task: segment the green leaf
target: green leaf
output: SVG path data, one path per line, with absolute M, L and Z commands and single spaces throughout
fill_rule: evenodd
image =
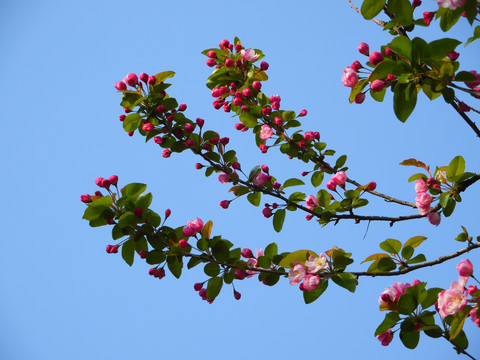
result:
M 303 291 L 304 303 L 309 304 L 313 302 L 319 298 L 324 292 L 327 289 L 328 285 L 328 280 L 322 280 L 319 284 L 314 290 L 310 291 Z
M 112 229 L 112 236 L 113 240 L 117 240 L 125 236 L 122 229 L 116 223 Z
M 167 256 L 167 265 L 172 274 L 178 279 L 181 276 L 183 264 L 181 260 L 180 261 L 179 256 L 173 255 L 169 256 Z
M 384 320 L 382 322 L 377 328 L 375 332 L 374 336 L 377 336 L 385 332 L 391 328 L 396 325 L 396 323 L 400 320 L 400 316 L 395 312 L 390 312 L 385 315 L 385 316 Z
M 407 261 L 407 264 L 412 265 L 410 264 L 415 264 L 425 262 L 426 260 L 425 255 L 421 254 L 420 254 L 416 256 Z
M 162 263 L 166 258 L 165 252 L 164 252 L 160 250 L 151 250 L 153 251 L 149 251 L 146 258 L 146 262 L 151 265 L 154 265 Z
M 330 277 L 336 284 L 344 288 L 353 293 L 355 292 L 356 287 L 358 283 L 356 277 L 356 276 L 351 273 L 337 273 L 339 274 L 334 274 Z
M 404 248 L 408 246 L 415 248 L 417 247 L 427 239 L 426 237 L 422 236 L 415 236 L 406 241 L 402 248 Z
M 153 197 L 151 193 L 149 193 L 139 196 L 135 202 L 135 205 L 136 207 L 140 207 L 144 210 L 146 210 L 150 205 L 152 201 Z
M 452 11 L 453 10 L 445 11 L 445 13 L 441 16 L 440 23 L 440 28 L 445 32 L 449 30 L 459 19 L 464 9 L 460 7 L 456 9 Z
M 243 112 L 239 117 L 240 121 L 246 126 L 250 128 L 254 128 L 257 124 L 257 118 L 250 112 Z
M 369 256 L 363 261 L 360 263 L 362 264 L 366 262 L 377 260 L 384 258 L 390 258 L 390 255 L 383 253 L 376 253 L 378 254 L 373 254 Z
M 424 39 L 416 37 L 411 41 L 412 45 L 412 60 L 416 63 L 420 64 L 420 63 L 424 62 L 424 59 L 428 59 L 430 56 L 429 45 Z
M 264 255 L 270 259 L 271 260 L 273 260 L 273 257 L 278 254 L 278 247 L 276 243 L 271 243 L 265 248 Z
M 414 248 L 410 246 L 404 246 L 402 249 L 401 254 L 402 258 L 408 260 L 410 259 L 414 252 Z
M 330 204 L 331 201 L 331 197 L 328 191 L 327 191 L 323 189 L 319 190 L 316 197 L 318 202 L 319 206 L 326 207 Z
M 372 72 L 369 78 L 369 81 L 373 81 L 378 79 L 382 79 L 386 78 L 389 74 L 398 75 L 400 75 L 400 70 L 397 62 L 386 57 L 383 61 L 378 64 Z
M 301 192 L 293 192 L 289 197 L 289 201 L 297 203 L 303 201 L 305 198 L 305 194 Z
M 435 304 L 438 300 L 438 294 L 444 289 L 438 288 L 432 288 L 427 290 L 427 295 L 425 299 L 421 302 L 422 309 L 426 309 L 431 306 Z
M 406 332 L 401 330 L 400 333 L 400 338 L 405 347 L 409 348 L 410 349 L 415 349 L 418 344 L 420 336 L 420 334 L 418 331 Z
M 401 242 L 395 239 L 387 239 L 381 243 L 379 244 L 380 248 L 388 253 L 393 254 L 397 254 L 401 251 L 402 246 Z
M 361 13 L 366 20 L 370 20 L 372 19 L 381 12 L 386 3 L 386 0 L 365 0 L 362 4 L 361 9 Z
M 417 94 L 416 85 L 413 83 L 409 83 L 407 84 L 397 84 L 394 89 L 394 110 L 395 114 L 400 121 L 405 122 L 413 111 L 416 105 L 417 98 Z
M 311 177 L 311 184 L 315 187 L 316 187 L 320 186 L 323 181 L 324 177 L 324 172 L 320 171 L 317 171 L 313 173 Z
M 156 81 L 155 85 L 157 85 L 164 81 L 168 78 L 170 78 L 174 76 L 175 74 L 175 72 L 171 71 L 163 71 L 165 72 L 161 72 L 155 75 Z
M 223 281 L 222 278 L 218 277 L 213 277 L 208 281 L 206 295 L 208 299 L 212 300 L 216 298 L 220 292 L 223 285 Z
M 456 156 L 450 163 L 448 167 L 446 172 L 447 178 L 448 181 L 452 181 L 451 179 L 455 177 L 459 176 L 464 173 L 465 169 L 465 162 L 462 156 Z
M 123 187 L 122 193 L 122 197 L 136 197 L 138 196 L 146 190 L 147 186 L 147 185 L 139 183 L 132 183 Z
M 410 315 L 417 307 L 418 305 L 413 296 L 408 294 L 404 294 L 402 295 L 401 295 L 398 301 L 397 307 L 400 314 L 406 315 Z
M 218 264 L 213 262 L 212 262 L 205 265 L 204 270 L 205 274 L 211 277 L 213 277 L 217 276 L 220 272 L 220 268 Z
M 286 180 L 283 185 L 283 188 L 285 188 L 293 186 L 305 185 L 305 184 L 302 180 L 295 178 L 291 178 L 287 180 Z
M 284 268 L 292 268 L 298 263 L 300 263 L 304 265 L 306 260 L 312 255 L 316 258 L 319 257 L 316 253 L 310 250 L 299 250 L 291 253 L 290 253 L 284 257 L 282 261 L 280 261 L 279 265 Z M 290 265 L 293 264 L 293 266 Z
M 223 240 L 218 240 L 215 244 L 212 249 L 212 253 L 215 259 L 222 262 L 227 262 L 229 258 L 229 249 L 230 247 L 227 241 Z
M 474 30 L 474 35 L 467 40 L 465 44 L 465 47 L 469 44 L 475 40 L 480 38 L 480 26 L 476 26 Z
M 386 93 L 386 88 L 384 88 L 380 91 L 376 92 L 372 90 L 370 90 L 370 94 L 373 99 L 378 102 L 382 102 Z
M 413 23 L 413 9 L 412 5 L 409 0 L 396 0 L 394 1 L 390 0 L 388 3 L 388 7 L 389 11 L 395 14 L 394 19 L 393 19 L 398 25 L 407 26 Z
M 368 272 L 389 272 L 396 269 L 396 265 L 394 261 L 389 257 L 387 258 L 383 258 L 376 260 L 372 263 L 368 269 Z
M 132 239 L 128 239 L 122 246 L 122 257 L 126 263 L 130 266 L 132 266 L 134 259 L 135 247 L 134 242 Z
M 118 222 L 118 226 L 122 228 L 124 228 L 124 227 L 136 224 L 138 219 L 132 212 L 126 212 L 119 218 Z
M 454 81 L 467 82 L 473 82 L 477 80 L 476 76 L 470 72 L 468 71 L 459 71 L 455 76 L 455 77 Z M 480 29 L 480 26 L 479 27 Z
M 407 59 L 411 60 L 412 58 L 412 45 L 410 40 L 405 36 L 397 36 L 387 45 L 389 48 L 397 54 Z
M 273 220 L 273 225 L 274 229 L 276 232 L 280 232 L 282 229 L 284 222 L 286 213 L 285 209 L 279 209 L 274 213 Z
M 472 309 L 472 307 L 468 305 L 467 305 L 455 315 L 451 323 L 451 327 L 449 333 L 450 337 L 450 341 L 456 338 L 460 333 L 463 327 L 465 320 L 469 315 L 469 313 Z
M 140 125 L 142 121 L 142 120 L 141 116 L 137 113 L 134 113 L 127 115 L 123 122 L 123 127 L 126 132 L 128 132 L 136 130 Z
M 250 203 L 255 206 L 259 206 L 261 201 L 261 193 L 259 192 L 255 192 L 247 195 L 247 198 Z
M 439 60 L 445 58 L 447 54 L 454 50 L 461 42 L 455 39 L 445 38 L 430 42 L 429 45 L 430 54 L 430 58 L 434 60 Z

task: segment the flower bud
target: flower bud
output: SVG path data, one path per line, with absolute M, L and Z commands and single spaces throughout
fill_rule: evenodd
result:
M 303 117 L 307 115 L 307 111 L 308 110 L 305 109 L 301 110 L 298 116 L 299 117 Z
M 137 75 L 133 74 L 134 73 L 129 73 L 123 80 L 124 82 L 130 86 L 134 86 L 138 83 L 138 79 Z
M 183 112 L 184 111 L 187 109 L 187 105 L 186 104 L 183 104 L 179 105 L 179 106 L 178 110 Z
M 394 53 L 393 52 L 389 47 L 386 47 L 384 51 L 385 51 L 385 55 L 390 57 L 393 56 Z
M 228 67 L 233 67 L 234 63 L 235 62 L 231 59 L 226 59 L 225 62 L 225 66 Z
M 122 122 L 125 120 L 126 116 L 126 115 L 123 114 L 119 116 L 119 120 Z
M 119 81 L 115 83 L 114 87 L 119 91 L 127 90 L 125 89 L 127 88 L 125 83 L 121 81 Z
M 206 65 L 210 67 L 212 67 L 216 65 L 216 61 L 214 59 L 210 58 L 206 60 Z
M 254 258 L 253 251 L 252 253 L 251 249 L 245 248 L 241 251 L 241 255 L 245 258 Z
M 241 280 L 245 279 L 247 275 L 245 270 L 241 269 L 235 269 L 234 275 L 235 277 L 235 279 Z
M 181 239 L 178 243 L 179 247 L 183 249 L 187 247 L 188 245 L 188 243 L 186 239 Z
M 369 56 L 369 60 L 371 64 L 375 66 L 377 65 L 384 60 L 384 59 L 383 55 L 379 52 L 372 52 Z
M 207 55 L 209 58 L 213 59 L 217 58 L 217 53 L 213 50 L 212 50 L 208 52 Z
M 236 291 L 234 291 L 234 297 L 236 300 L 240 300 L 241 296 L 241 293 L 240 293 Z
M 145 82 L 146 84 L 148 81 L 148 76 L 149 78 L 148 74 L 144 73 L 141 73 L 139 76 L 141 81 Z
M 379 80 L 374 80 L 374 81 L 370 83 L 370 87 L 372 91 L 377 92 L 383 91 L 385 84 L 382 80 L 377 79 Z
M 153 76 L 149 76 L 148 79 L 148 84 L 154 86 L 156 83 L 156 77 L 152 75 Z
M 365 98 L 365 94 L 361 92 L 359 93 L 355 96 L 354 102 L 357 104 L 360 104 L 364 102 Z
M 464 277 L 468 277 L 472 275 L 473 273 L 473 266 L 471 262 L 467 259 L 466 259 L 464 260 L 463 260 L 456 266 L 460 276 Z
M 252 84 L 252 86 L 255 90 L 260 91 L 260 90 L 262 86 L 261 82 L 257 81 L 254 81 Z
M 362 54 L 368 56 L 369 54 L 369 45 L 363 42 L 361 43 L 360 43 L 358 47 L 358 51 Z
M 260 65 L 260 69 L 264 71 L 268 70 L 269 66 L 269 64 L 267 62 L 263 61 L 262 61 Z
M 91 197 L 89 194 L 85 194 L 80 196 L 80 200 L 85 203 L 89 203 L 92 202 Z
M 228 208 L 230 204 L 230 201 L 226 200 L 222 200 L 220 203 L 220 206 L 225 209 L 229 209 Z

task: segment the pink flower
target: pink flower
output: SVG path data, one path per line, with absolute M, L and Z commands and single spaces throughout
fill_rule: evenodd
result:
M 466 296 L 462 295 L 464 294 L 466 279 L 468 278 L 460 277 L 458 281 L 452 282 L 450 289 L 444 290 L 438 294 L 438 300 L 437 305 L 440 316 L 444 318 L 449 315 L 454 315 L 458 313 L 467 303 Z
M 229 175 L 224 172 L 223 172 L 218 176 L 218 180 L 223 184 L 229 183 L 231 181 Z
M 320 282 L 320 278 L 318 275 L 308 274 L 304 276 L 303 287 L 304 290 L 307 291 L 311 291 L 315 289 L 318 285 Z
M 305 202 L 308 209 L 312 210 L 313 208 L 318 206 L 318 203 L 314 195 L 309 195 L 306 200 Z
M 384 60 L 384 59 L 383 55 L 379 52 L 372 52 L 371 54 L 370 52 L 369 59 L 370 63 L 375 66 L 377 65 Z
M 472 321 L 476 323 L 477 323 L 477 318 L 478 320 L 477 313 L 478 309 L 479 308 L 475 307 L 469 312 L 469 315 Z
M 397 302 L 400 297 L 400 296 L 404 294 L 407 287 L 410 287 L 410 284 L 405 284 L 400 282 L 396 282 L 390 287 L 386 288 L 386 290 L 381 294 L 379 299 L 378 300 L 379 305 L 381 305 L 388 302 Z
M 467 0 L 436 0 L 438 4 L 439 7 L 446 8 L 451 10 L 455 10 L 458 7 L 460 7 L 464 5 L 466 1 Z
M 261 172 L 259 172 L 253 176 L 253 183 L 258 186 L 263 186 L 266 182 L 271 180 L 271 176 Z
M 126 89 L 126 84 L 124 83 L 125 82 L 119 81 L 115 83 L 114 87 L 119 91 L 127 90 Z
M 471 262 L 467 259 L 463 260 L 462 260 L 456 267 L 461 277 L 468 277 L 472 275 L 473 273 L 473 266 Z
M 479 85 L 480 85 L 480 74 L 479 74 L 475 71 L 470 71 L 470 73 L 471 73 L 477 77 L 477 81 L 469 82 L 465 84 L 470 88 L 473 89 Z
M 328 267 L 328 262 L 324 254 L 322 253 L 319 257 L 315 258 L 315 256 L 311 255 L 305 263 L 306 268 L 307 266 L 308 272 L 313 274 Z
M 345 183 L 347 179 L 347 176 L 345 172 L 343 171 L 339 171 L 341 172 L 337 172 L 334 176 L 332 176 L 331 182 L 335 185 L 339 186 L 343 188 Z M 327 188 L 328 188 L 331 190 L 336 190 L 334 189 L 330 189 L 328 186 L 328 182 L 327 184 Z
M 383 90 L 385 86 L 385 83 L 381 80 L 375 80 L 369 84 L 371 85 L 370 86 L 371 90 L 375 92 L 379 92 Z
M 136 74 L 130 73 L 122 80 L 125 82 L 125 83 L 131 86 L 135 86 L 138 82 L 138 78 Z
M 276 102 L 281 102 L 281 97 L 278 95 L 273 95 L 269 97 L 269 99 L 271 103 Z
M 393 339 L 393 333 L 390 329 L 385 332 L 377 336 L 377 338 L 381 343 L 381 345 L 386 346 L 388 346 Z
M 198 216 L 196 220 L 189 221 L 187 224 L 182 230 L 183 235 L 190 237 L 201 231 L 203 228 L 203 222 Z
M 439 225 L 441 221 L 441 217 L 440 213 L 436 212 L 431 212 L 433 213 L 429 213 L 427 216 L 428 221 L 433 225 L 437 226 Z
M 257 81 L 254 81 L 252 84 L 252 86 L 255 90 L 260 91 L 260 90 L 262 86 L 261 82 Z
M 415 203 L 419 211 L 420 216 L 421 215 L 427 215 L 430 210 L 430 205 L 433 199 L 433 198 L 430 194 L 424 193 L 422 194 L 417 195 Z
M 264 141 L 270 138 L 273 134 L 273 129 L 270 128 L 269 125 L 266 124 L 261 127 L 260 136 L 260 138 Z
M 251 61 L 255 61 L 259 56 L 259 54 L 256 54 L 254 50 L 252 49 L 244 50 L 243 48 L 241 51 L 241 56 L 243 60 L 253 62 Z
M 163 157 L 165 158 L 169 158 L 171 155 L 171 150 L 167 149 L 164 149 L 163 153 L 162 154 Z
M 304 266 L 301 264 L 296 264 L 289 272 L 288 277 L 290 281 L 290 285 L 296 285 L 300 283 L 303 279 L 305 277 L 306 273 Z
M 424 12 L 423 14 L 423 18 L 426 25 L 428 25 L 432 22 L 431 21 L 435 15 L 436 12 Z
M 91 197 L 89 194 L 85 194 L 80 196 L 80 200 L 85 203 L 89 203 L 92 202 Z
M 332 190 L 330 191 L 334 191 L 336 190 L 336 186 L 337 186 L 335 182 L 331 180 L 329 181 L 328 181 L 326 185 L 327 189 Z
M 308 110 L 305 109 L 301 110 L 298 116 L 299 117 L 303 117 L 307 115 L 307 111 Z
M 303 136 L 306 141 L 311 141 L 315 140 L 315 133 L 313 131 L 310 131 L 306 132 Z
M 252 250 L 248 248 L 244 248 L 241 252 L 241 255 L 246 258 L 253 258 L 254 256 Z
M 343 85 L 347 87 L 354 87 L 358 81 L 358 75 L 353 68 L 349 67 L 344 68 L 344 73 L 341 79 Z
M 361 43 L 360 43 L 358 47 L 358 51 L 362 54 L 368 56 L 369 54 L 369 45 L 363 42 Z
M 262 61 L 260 65 L 260 69 L 264 71 L 268 70 L 269 66 L 269 64 L 267 62 L 263 61 Z
M 423 178 L 419 178 L 415 183 L 415 191 L 417 195 L 420 195 L 427 192 L 428 191 L 428 187 Z

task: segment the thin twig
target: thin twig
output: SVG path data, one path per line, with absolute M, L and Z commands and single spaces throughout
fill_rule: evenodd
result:
M 463 118 L 476 134 L 478 138 L 479 136 L 480 138 L 480 130 L 476 125 L 464 112 L 460 111 L 459 107 L 458 106 L 455 102 L 451 102 L 452 107 L 456 110 L 459 115 Z
M 382 27 L 384 27 L 386 24 L 386 22 L 377 20 L 375 19 L 370 19 L 378 25 Z M 350 5 L 358 14 L 362 15 L 359 9 L 352 4 L 351 0 L 348 0 L 348 1 Z

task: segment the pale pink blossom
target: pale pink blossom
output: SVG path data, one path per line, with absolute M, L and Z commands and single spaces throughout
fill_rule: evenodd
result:
M 306 207 L 311 210 L 319 205 L 314 195 L 309 195 L 306 200 L 305 203 L 306 203 Z
M 390 287 L 386 288 L 384 292 L 381 294 L 378 300 L 379 305 L 381 305 L 387 302 L 397 302 L 400 297 L 400 296 L 404 294 L 407 287 L 410 287 L 410 284 L 405 284 L 400 282 L 396 282 Z
M 448 8 L 446 9 L 454 10 L 459 7 L 463 6 L 466 2 L 466 0 L 436 0 L 438 4 L 439 7 Z
M 247 261 L 250 267 L 253 268 L 257 267 L 257 258 L 264 255 L 263 251 L 261 248 L 259 251 L 255 250 L 255 254 L 256 253 L 254 258 L 249 258 Z M 255 275 L 257 273 L 256 271 L 248 270 L 247 271 L 247 277 L 251 277 Z
M 438 294 L 438 300 L 437 305 L 440 316 L 444 318 L 449 315 L 454 315 L 458 313 L 466 305 L 467 301 L 467 297 L 464 295 L 465 291 L 465 286 L 467 279 L 466 277 L 460 277 L 458 281 L 452 282 L 450 289 L 444 290 Z
M 415 192 L 419 195 L 428 191 L 428 187 L 423 178 L 419 178 L 415 183 Z
M 273 130 L 269 125 L 265 124 L 261 127 L 260 136 L 260 138 L 264 141 L 270 138 L 273 134 Z
M 390 328 L 387 331 L 377 336 L 377 338 L 381 343 L 381 345 L 386 346 L 388 346 L 393 339 L 393 333 Z
M 223 184 L 225 184 L 231 181 L 229 175 L 224 172 L 223 172 L 218 176 L 218 180 Z
M 430 194 L 424 193 L 422 194 L 417 195 L 415 203 L 419 211 L 420 216 L 421 215 L 427 215 L 430 210 L 430 205 L 433 199 L 433 198 Z
M 259 54 L 256 54 L 254 50 L 252 49 L 244 50 L 243 48 L 241 51 L 241 56 L 243 60 L 249 61 L 251 62 L 256 60 L 259 56 Z
M 341 79 L 343 85 L 347 87 L 354 87 L 358 81 L 358 75 L 352 67 L 347 67 L 344 69 L 344 73 Z
M 203 222 L 198 216 L 196 220 L 189 221 L 187 224 L 182 230 L 183 235 L 187 236 L 188 237 L 195 235 L 197 233 L 202 231 L 203 227 Z
M 436 212 L 431 212 L 433 213 L 429 213 L 427 216 L 428 221 L 433 225 L 437 226 L 439 225 L 441 221 L 441 217 L 440 213 Z
M 471 262 L 467 259 L 465 259 L 458 263 L 456 267 L 461 277 L 468 277 L 472 275 L 473 273 L 473 266 Z
M 477 315 L 478 308 L 476 307 L 474 307 L 469 313 L 469 315 L 472 321 L 476 323 L 477 323 L 477 319 L 479 319 L 479 317 Z
M 326 186 L 329 190 L 334 191 L 336 190 L 336 186 L 337 186 L 335 182 L 332 180 L 331 180 L 327 182 Z
M 331 181 L 336 185 L 342 187 L 344 187 L 344 185 L 347 179 L 347 176 L 345 172 L 343 171 L 339 171 L 332 177 Z
M 306 291 L 311 291 L 315 289 L 318 285 L 320 281 L 320 277 L 318 275 L 308 274 L 304 276 L 304 280 L 302 286 L 303 284 L 303 289 Z
M 311 141 L 315 140 L 315 133 L 313 131 L 310 131 L 306 132 L 303 136 L 306 141 Z
M 308 272 L 313 274 L 328 267 L 328 263 L 327 259 L 323 253 L 318 257 L 316 257 L 313 255 L 309 256 L 308 260 L 305 263 L 306 268 L 307 266 Z
M 259 172 L 253 176 L 253 183 L 258 186 L 263 186 L 266 182 L 271 180 L 271 176 L 261 172 Z
M 296 285 L 300 283 L 303 279 L 306 274 L 305 267 L 301 264 L 297 264 L 290 270 L 288 275 L 290 282 L 291 285 Z

